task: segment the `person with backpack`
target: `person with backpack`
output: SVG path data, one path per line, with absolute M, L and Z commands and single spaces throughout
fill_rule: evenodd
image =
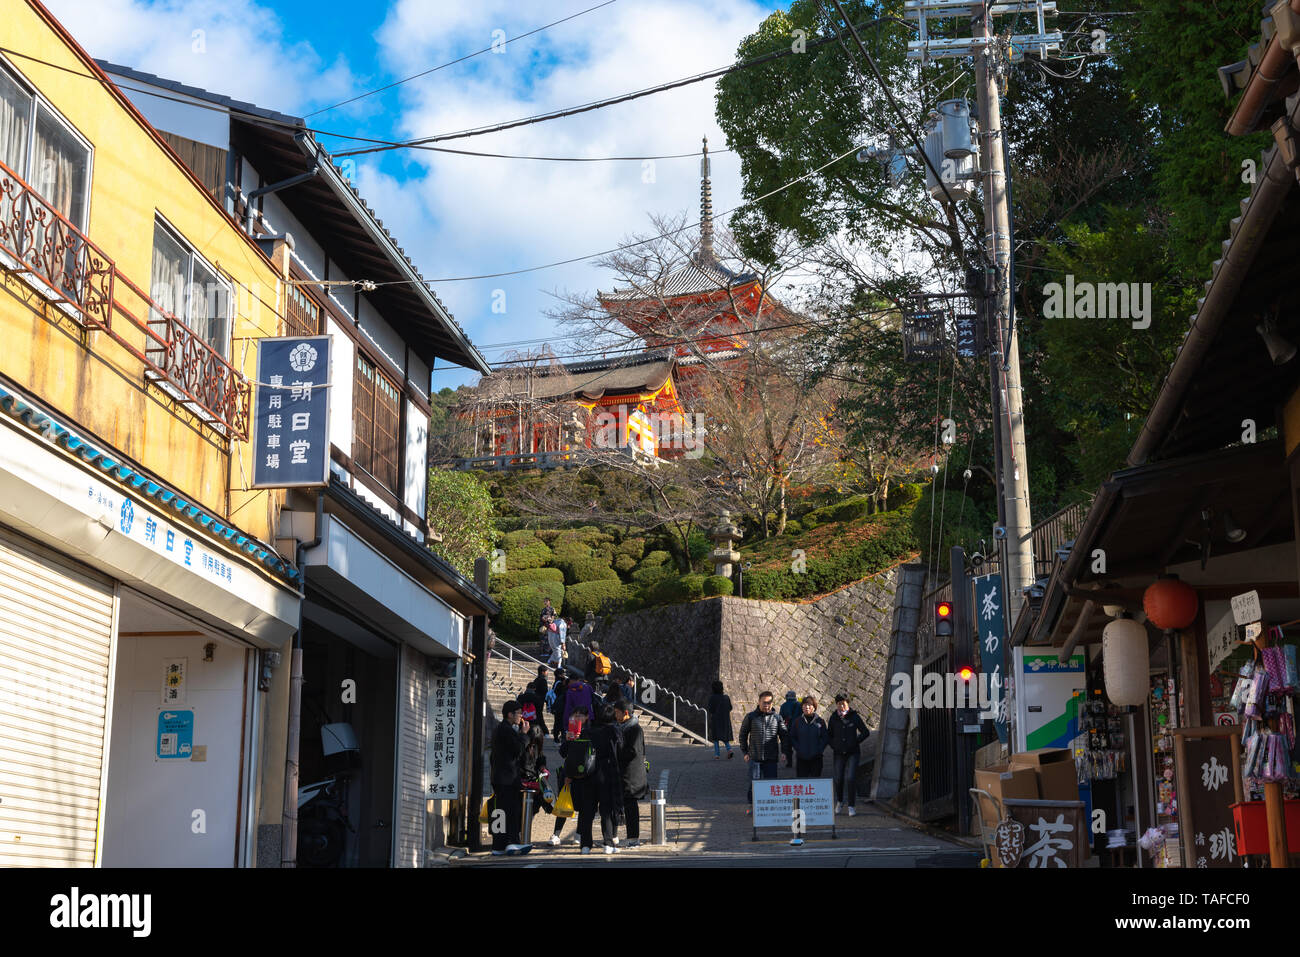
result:
M 779 716 L 788 729 L 800 712 L 800 706 L 798 702 L 796 693 L 792 690 L 786 690 L 783 703 L 780 707 Z M 783 750 L 786 767 L 793 767 L 793 753 L 788 743 Z
M 861 743 L 869 737 L 870 733 L 858 713 L 850 707 L 847 694 L 841 693 L 836 695 L 835 708 L 828 724 L 829 743 L 833 754 L 833 784 L 835 805 L 834 814 L 840 814 L 846 802 L 848 816 L 855 816 L 855 802 Z
M 606 691 L 612 671 L 612 663 L 608 656 L 603 654 L 598 643 L 594 641 L 591 644 L 587 672 L 587 679 L 603 693 Z
M 774 694 L 770 691 L 762 691 L 759 696 L 757 708 L 744 717 L 739 732 L 739 741 L 743 758 L 750 766 L 750 782 L 746 799 L 751 804 L 746 813 L 752 813 L 752 780 L 777 779 L 780 754 L 788 748 L 788 731 L 785 723 L 773 708 Z
M 579 842 L 582 854 L 590 854 L 593 845 L 592 828 L 599 802 L 599 792 L 596 773 L 596 758 L 588 707 L 576 706 L 566 724 L 563 771 L 565 781 L 569 788 L 577 818 Z
M 733 738 L 731 716 L 733 708 L 730 698 L 724 693 L 724 687 L 722 681 L 714 681 L 711 694 L 706 703 L 709 719 L 709 726 L 715 752 L 715 761 L 721 758 L 720 745 L 725 742 L 729 761 L 735 756 L 732 747 Z
M 582 707 L 590 716 L 593 710 L 593 688 L 588 682 L 579 677 L 575 677 L 566 684 L 565 699 L 562 721 L 562 727 L 567 728 L 569 720 L 576 708 Z
M 553 739 L 558 746 L 562 743 L 565 726 L 564 719 L 564 714 L 568 681 L 566 668 L 561 667 L 556 669 L 555 683 L 547 697 L 546 704 L 550 713 L 554 715 L 553 730 Z
M 623 846 L 634 847 L 639 845 L 639 802 L 649 794 L 644 734 L 627 700 L 621 700 L 614 704 L 614 716 L 621 733 L 621 741 L 618 753 L 622 790 L 622 801 L 627 840 Z
M 795 718 L 790 730 L 790 740 L 796 760 L 796 778 L 821 778 L 825 750 L 829 742 L 829 735 L 826 723 L 816 712 L 818 703 L 815 695 L 809 694 L 804 697 L 801 703 L 802 714 Z
M 492 833 L 493 855 L 527 853 L 532 847 L 520 841 L 522 806 L 522 783 L 520 762 L 525 748 L 525 739 L 520 728 L 521 716 L 518 701 L 505 702 L 502 709 L 503 719 L 496 729 L 491 752 L 491 782 L 493 790 L 492 810 L 489 816 L 489 827 Z

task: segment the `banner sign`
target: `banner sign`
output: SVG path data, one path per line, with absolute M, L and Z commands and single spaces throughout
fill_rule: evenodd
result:
M 328 423 L 329 406 L 330 336 L 299 337 L 257 339 L 257 384 L 255 392 L 253 436 L 253 488 L 280 488 L 324 485 L 328 483 L 330 457 Z
M 458 659 L 452 678 L 435 677 L 431 679 L 428 707 L 428 722 L 426 758 L 427 796 L 433 799 L 453 799 L 460 796 L 459 781 L 459 695 L 461 663 Z
M 1008 740 L 1008 720 L 1004 676 L 1002 671 L 1006 633 L 1002 577 L 998 573 L 973 578 L 975 599 L 974 610 L 980 645 L 981 670 L 988 675 L 988 684 L 991 702 L 996 704 L 997 714 L 995 725 L 999 741 L 1005 744 Z

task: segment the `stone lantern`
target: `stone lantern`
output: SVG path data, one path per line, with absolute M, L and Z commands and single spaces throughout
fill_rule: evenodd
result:
M 729 511 L 722 510 L 720 524 L 711 531 L 710 537 L 717 547 L 710 555 L 715 564 L 715 575 L 730 578 L 732 574 L 732 564 L 740 562 L 741 556 L 733 547 L 733 543 L 743 537 L 743 533 L 731 520 Z

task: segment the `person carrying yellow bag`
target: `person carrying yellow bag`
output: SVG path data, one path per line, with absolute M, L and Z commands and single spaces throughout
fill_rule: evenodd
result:
M 556 837 L 562 825 L 562 820 L 573 816 L 576 812 L 573 804 L 570 786 L 566 781 L 559 794 L 554 807 L 554 813 L 561 821 L 557 821 Z

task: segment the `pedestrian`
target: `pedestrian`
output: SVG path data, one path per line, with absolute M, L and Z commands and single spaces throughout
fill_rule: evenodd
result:
M 599 689 L 602 694 L 606 692 L 612 670 L 612 663 L 608 656 L 603 654 L 598 643 L 593 641 L 590 647 L 590 654 L 586 671 L 587 680 Z
M 618 851 L 618 826 L 625 818 L 623 783 L 619 759 L 619 752 L 622 746 L 622 729 L 616 720 L 614 706 L 605 704 L 596 709 L 591 733 L 602 838 L 605 854 L 610 855 Z
M 557 619 L 550 622 L 546 627 L 545 633 L 549 651 L 548 664 L 557 668 L 563 664 L 566 653 L 566 639 L 567 635 L 563 619 Z
M 599 790 L 596 775 L 594 747 L 588 708 L 580 706 L 573 710 L 570 720 L 566 725 L 565 756 L 563 768 L 565 781 L 569 787 L 577 818 L 578 836 L 582 854 L 590 854 L 593 844 L 592 827 L 599 802 Z
M 542 626 L 549 626 L 558 616 L 554 609 L 550 598 L 546 598 L 540 616 L 540 622 Z
M 788 733 L 786 725 L 773 708 L 774 694 L 770 691 L 763 691 L 759 696 L 757 708 L 746 715 L 742 722 L 739 733 L 739 743 L 744 759 L 750 766 L 750 783 L 746 800 L 751 803 L 746 813 L 752 813 L 752 780 L 773 779 L 778 778 L 778 765 L 781 752 L 788 749 Z
M 536 808 L 553 815 L 553 793 L 550 788 L 549 779 L 549 771 L 544 751 L 546 732 L 543 724 L 529 724 L 525 737 L 525 745 L 520 761 L 521 787 L 524 795 L 530 794 Z M 521 835 L 524 841 L 531 844 L 531 834 Z
M 544 696 L 539 696 L 531 683 L 524 692 L 518 696 L 517 700 L 520 706 L 522 720 L 527 723 L 525 731 L 534 724 L 539 723 L 545 724 L 544 701 Z
M 562 727 L 568 728 L 569 720 L 576 708 L 581 707 L 591 716 L 593 709 L 593 700 L 594 694 L 592 686 L 587 681 L 580 677 L 574 677 L 566 684 L 565 701 L 562 719 Z
M 548 704 L 550 712 L 554 715 L 553 730 L 553 738 L 557 745 L 562 744 L 565 727 L 564 714 L 567 694 L 568 678 L 566 669 L 560 666 L 556 671 L 555 683 L 548 696 Z
M 502 710 L 503 719 L 496 729 L 491 754 L 491 782 L 494 796 L 492 813 L 489 818 L 489 826 L 493 836 L 493 854 L 498 856 L 508 854 L 526 853 L 532 846 L 522 844 L 520 839 L 522 788 L 520 761 L 525 747 L 525 739 L 520 728 L 521 714 L 518 702 L 511 700 L 504 704 Z
M 630 711 L 634 711 L 636 694 L 635 689 L 635 679 L 630 673 L 621 687 L 621 692 L 623 697 L 630 707 Z
M 624 815 L 627 839 L 623 846 L 634 847 L 639 845 L 639 801 L 648 796 L 647 765 L 645 754 L 645 741 L 643 732 L 627 701 L 620 701 L 614 705 L 615 718 L 621 730 L 621 744 L 618 758 L 620 767 Z
M 846 803 L 848 816 L 855 816 L 855 802 L 861 743 L 869 737 L 870 733 L 858 713 L 850 707 L 847 694 L 841 693 L 836 695 L 835 708 L 828 724 L 829 741 L 833 756 L 833 784 L 835 804 L 835 814 L 839 814 Z
M 621 702 L 625 702 L 621 684 L 611 682 L 606 691 L 604 697 L 604 703 L 614 707 Z
M 722 681 L 714 681 L 711 694 L 706 703 L 709 720 L 710 732 L 715 752 L 715 761 L 721 758 L 720 745 L 725 743 L 728 761 L 734 757 L 732 746 L 733 738 L 731 716 L 733 708 L 730 698 L 724 693 L 724 687 Z
M 798 702 L 796 693 L 792 690 L 786 690 L 783 703 L 780 708 L 780 716 L 788 729 L 800 712 L 800 706 Z M 783 751 L 785 758 L 785 764 L 787 768 L 793 765 L 792 751 L 788 743 Z
M 795 719 L 790 731 L 790 739 L 796 760 L 796 778 L 821 778 L 824 752 L 829 742 L 829 733 L 825 721 L 816 713 L 818 703 L 814 694 L 808 694 L 801 700 L 801 714 Z
M 547 679 L 547 665 L 538 665 L 536 678 L 529 684 L 528 689 L 533 691 L 545 702 L 548 695 L 549 687 Z

